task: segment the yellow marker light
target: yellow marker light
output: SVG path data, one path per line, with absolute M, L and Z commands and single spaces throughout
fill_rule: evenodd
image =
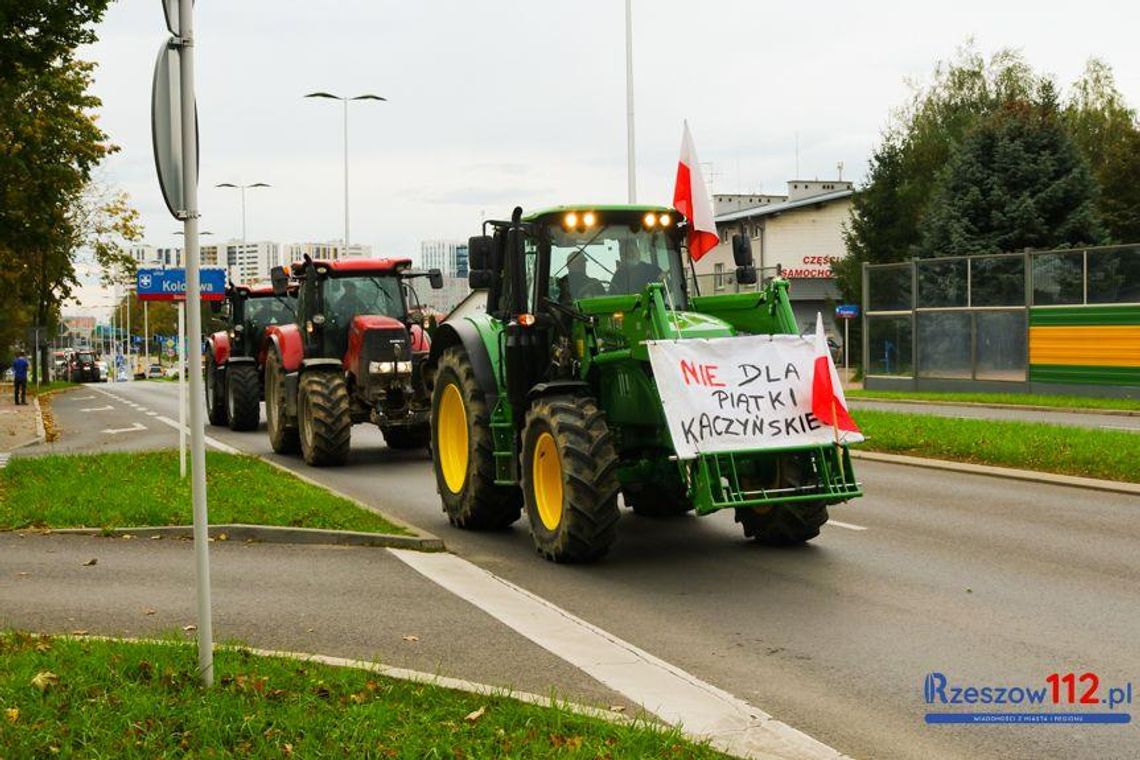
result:
M 578 215 L 574 212 L 570 212 L 565 215 L 564 219 L 564 223 L 567 228 L 573 228 L 577 226 L 578 222 Z
M 518 315 L 518 322 L 521 326 L 528 327 L 533 326 L 536 321 L 535 315 L 526 313 Z
M 657 223 L 657 217 L 654 213 L 650 212 L 645 215 L 644 220 L 644 225 L 647 227 L 654 227 Z
M 659 218 L 659 223 L 660 221 L 661 226 L 669 226 L 671 223 L 671 217 L 667 214 L 661 214 Z
M 585 226 L 590 227 L 594 225 L 596 221 L 596 215 L 592 212 L 587 212 L 583 215 L 582 220 Z

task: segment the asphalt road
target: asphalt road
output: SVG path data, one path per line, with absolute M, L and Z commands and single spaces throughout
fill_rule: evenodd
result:
M 426 454 L 388 451 L 376 429 L 357 425 L 349 465 L 338 469 L 307 469 L 299 459 L 271 455 L 264 432 L 237 434 L 212 427 L 207 434 L 239 449 L 274 459 L 444 538 L 450 550 L 855 757 L 950 758 L 1135 757 L 1140 751 L 1140 727 L 1126 726 L 1052 725 L 929 726 L 924 723 L 923 678 L 932 671 L 944 673 L 954 684 L 1043 686 L 1049 674 L 1097 672 L 1103 688 L 1140 680 L 1140 503 L 1133 497 L 866 462 L 858 464 L 867 497 L 832 510 L 833 521 L 811 545 L 791 550 L 770 550 L 745 542 L 729 513 L 657 521 L 623 514 L 618 541 L 606 561 L 587 567 L 555 566 L 536 558 L 523 522 L 504 532 L 485 534 L 453 530 L 442 514 Z M 109 401 L 115 410 L 69 410 L 79 390 L 56 400 L 56 414 L 66 433 L 59 449 L 175 445 L 176 432 L 156 418 L 176 418 L 176 387 L 166 383 L 131 383 L 107 389 L 148 411 Z M 326 591 L 351 606 L 358 590 L 330 584 Z M 137 425 L 148 426 L 135 432 L 97 433 Z M 114 413 L 106 427 L 97 414 Z M 72 422 L 82 414 L 95 424 Z
M 852 399 L 849 404 L 854 410 L 863 409 L 915 414 L 922 414 L 965 419 L 987 419 L 1032 422 L 1134 432 L 1140 433 L 1140 416 L 1130 416 L 1023 409 L 998 408 L 955 404 L 902 403 L 865 399 Z

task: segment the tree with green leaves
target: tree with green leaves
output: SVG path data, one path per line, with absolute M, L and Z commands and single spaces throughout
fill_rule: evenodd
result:
M 922 226 L 922 240 L 916 252 L 925 257 L 1009 252 L 1104 244 L 1107 240 L 1095 206 L 1097 188 L 1089 166 L 1066 131 L 1054 85 L 1043 80 L 1033 98 L 1007 101 L 996 111 L 983 119 L 955 149 L 945 167 L 939 172 Z

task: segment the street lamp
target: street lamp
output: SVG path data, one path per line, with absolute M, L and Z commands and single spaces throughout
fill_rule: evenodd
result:
M 363 100 L 388 101 L 383 97 L 367 93 L 349 98 L 339 96 L 326 92 L 312 92 L 303 97 L 308 98 L 320 98 L 336 100 L 343 102 L 344 124 L 344 192 L 345 196 L 344 203 L 344 253 L 347 254 L 349 243 L 349 191 L 348 168 L 348 102 Z
M 259 188 L 268 188 L 272 186 L 268 184 L 260 182 L 249 184 L 237 184 L 225 182 L 215 185 L 216 188 L 224 188 L 239 189 L 241 194 L 242 232 L 242 252 L 245 253 L 247 243 L 246 234 L 246 212 L 245 193 L 246 189 Z M 228 273 L 231 280 L 232 280 L 232 273 Z
M 626 72 L 627 94 L 627 144 L 628 202 L 632 204 L 636 203 L 635 141 L 634 114 L 633 65 L 632 40 L 632 0 L 626 0 L 625 6 L 626 28 Z

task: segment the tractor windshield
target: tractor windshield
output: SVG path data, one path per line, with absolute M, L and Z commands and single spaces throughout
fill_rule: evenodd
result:
M 549 227 L 551 246 L 550 263 L 550 299 L 568 304 L 576 300 L 598 296 L 638 294 L 649 282 L 662 282 L 666 287 L 674 304 L 681 309 L 683 305 L 681 258 L 676 236 L 671 230 L 634 228 L 627 224 L 612 224 L 581 230 L 555 225 Z
M 247 320 L 261 327 L 277 324 L 291 323 L 294 319 L 294 306 L 295 300 L 288 297 L 268 296 L 247 299 L 245 306 L 245 315 Z
M 373 276 L 334 277 L 325 280 L 323 297 L 329 314 L 339 325 L 348 325 L 356 315 L 380 315 L 402 320 L 404 316 L 404 304 L 401 296 L 399 279 L 394 276 L 373 275 Z

